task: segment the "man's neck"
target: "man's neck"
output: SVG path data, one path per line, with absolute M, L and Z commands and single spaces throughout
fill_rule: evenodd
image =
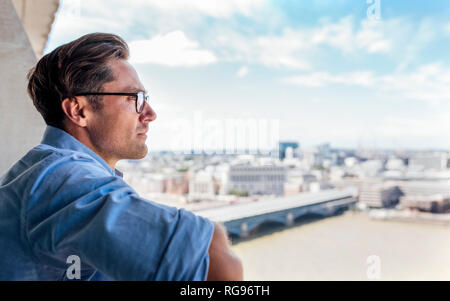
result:
M 105 161 L 112 170 L 115 170 L 115 167 L 118 161 L 118 159 L 114 159 L 98 150 L 92 143 L 90 138 L 87 132 L 83 129 L 78 127 L 76 128 L 68 126 L 65 126 L 65 131 L 82 143 L 97 154 L 98 155 Z

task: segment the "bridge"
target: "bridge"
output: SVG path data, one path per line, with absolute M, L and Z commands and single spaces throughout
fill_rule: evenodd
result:
M 198 211 L 195 214 L 206 217 L 215 222 L 222 223 L 230 234 L 242 237 L 248 236 L 250 232 L 264 223 L 273 222 L 284 224 L 289 226 L 294 224 L 295 220 L 302 216 L 312 214 L 322 216 L 330 216 L 346 209 L 357 202 L 356 197 L 356 191 L 352 189 L 339 190 L 335 189 L 316 192 L 312 192 L 302 193 L 294 196 L 262 200 L 254 202 Z

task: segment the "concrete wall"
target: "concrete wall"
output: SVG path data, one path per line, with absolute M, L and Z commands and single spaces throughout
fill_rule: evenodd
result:
M 0 176 L 15 162 L 21 157 L 31 148 L 40 143 L 45 125 L 43 119 L 34 107 L 26 91 L 27 82 L 26 77 L 28 70 L 36 64 L 36 57 L 20 19 L 17 14 L 11 0 L 0 0 Z

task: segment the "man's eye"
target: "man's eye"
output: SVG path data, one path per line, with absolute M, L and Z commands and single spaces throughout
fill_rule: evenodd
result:
M 129 100 L 131 100 L 135 101 L 137 98 L 137 96 L 133 95 L 134 96 L 129 96 Z

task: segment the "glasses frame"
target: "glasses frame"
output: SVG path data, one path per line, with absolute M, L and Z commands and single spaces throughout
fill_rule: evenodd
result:
M 139 91 L 139 92 L 130 93 L 116 92 L 85 92 L 76 94 L 75 96 L 79 96 L 98 95 L 107 95 L 128 96 L 134 96 L 135 98 L 135 108 L 137 113 L 139 114 L 143 111 L 145 107 L 145 103 L 149 103 L 149 95 L 143 91 Z M 142 108 L 140 111 L 138 107 L 139 94 L 142 94 L 143 100 Z

